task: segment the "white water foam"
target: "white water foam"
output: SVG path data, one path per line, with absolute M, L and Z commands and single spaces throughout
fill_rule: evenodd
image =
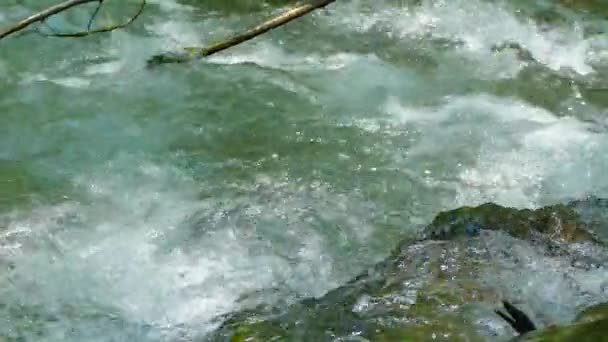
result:
M 128 321 L 152 326 L 161 331 L 166 331 L 165 339 L 177 338 L 174 334 L 184 334 L 193 338 L 215 327 L 214 318 L 242 307 L 266 301 L 295 299 L 292 294 L 273 299 L 272 293 L 257 299 L 250 296 L 261 291 L 294 291 L 304 296 L 320 295 L 352 276 L 349 272 L 334 270 L 335 260 L 325 234 L 345 234 L 362 244 L 368 240 L 370 228 L 351 214 L 353 202 L 349 196 L 335 195 L 319 184 L 309 188 L 292 189 L 289 183 L 276 182 L 267 177 L 259 178 L 253 192 L 254 197 L 225 199 L 217 195 L 207 200 L 199 200 L 192 182 L 175 170 L 148 163 L 140 163 L 135 169 L 124 170 L 111 165 L 97 172 L 95 176 L 81 176 L 74 180 L 76 186 L 85 192 L 85 201 L 68 200 L 62 204 L 40 207 L 30 212 L 13 213 L 7 221 L 9 225 L 0 238 L 0 257 L 14 268 L 9 277 L 0 279 L 4 304 L 32 306 L 39 304 L 51 312 L 67 306 L 79 308 L 92 305 L 101 309 L 106 308 Z M 314 228 L 319 222 L 335 220 L 334 213 L 344 213 L 344 232 L 326 232 L 323 227 Z M 313 207 L 328 206 L 325 201 L 332 202 L 332 211 L 324 212 Z M 78 325 L 78 321 L 67 319 L 60 324 Z M 288 245 L 281 247 L 283 239 Z
M 252 63 L 263 67 L 280 69 L 288 71 L 309 71 L 338 70 L 357 62 L 364 61 L 376 62 L 379 60 L 372 54 L 366 56 L 349 53 L 340 53 L 324 56 L 315 53 L 305 54 L 299 54 L 287 53 L 281 48 L 275 45 L 268 43 L 258 43 L 242 52 L 224 55 L 219 55 L 213 56 L 208 59 L 211 62 L 221 64 L 237 64 Z
M 414 145 L 408 149 L 405 156 L 395 155 L 396 161 L 406 174 L 419 174 L 419 178 L 434 187 L 454 190 L 456 195 L 452 202 L 445 204 L 450 208 L 493 201 L 504 205 L 520 207 L 534 207 L 552 202 L 571 199 L 591 194 L 601 196 L 608 183 L 599 177 L 606 162 L 602 149 L 608 144 L 608 135 L 602 132 L 593 131 L 591 125 L 570 117 L 557 117 L 545 110 L 514 99 L 504 99 L 486 95 L 474 95 L 459 97 L 450 97 L 441 105 L 425 107 L 412 107 L 401 105 L 396 98 L 388 99 L 384 111 L 390 116 L 378 119 L 355 120 L 355 124 L 363 129 L 375 132 L 382 130 L 384 134 L 412 131 L 418 133 Z M 445 158 L 443 163 L 448 170 L 431 170 L 425 174 L 415 166 L 434 160 Z M 434 176 L 429 173 L 445 175 Z
M 458 187 L 458 194 L 455 205 L 475 204 L 492 201 L 505 205 L 520 207 L 536 207 L 554 202 L 580 198 L 592 194 L 599 196 L 598 187 L 605 186 L 606 182 L 597 176 L 604 164 L 602 149 L 605 148 L 608 137 L 604 134 L 591 133 L 586 125 L 572 118 L 564 118 L 553 124 L 522 134 L 519 146 L 507 149 L 489 144 L 482 147 L 476 165 L 465 169 L 459 176 L 461 183 Z
M 572 321 L 577 313 L 590 305 L 608 300 L 608 274 L 604 266 L 598 265 L 588 268 L 576 266 L 569 257 L 561 256 L 550 256 L 531 244 L 502 233 L 492 233 L 486 235 L 486 243 L 492 259 L 489 267 L 492 271 L 483 272 L 483 280 L 503 290 L 500 296 L 518 304 L 524 304 L 523 308 L 539 326 L 554 324 L 566 324 Z
M 475 72 L 481 71 L 484 75 L 514 76 L 521 66 L 505 61 L 496 64 L 497 58 L 494 48 L 506 43 L 517 43 L 530 52 L 534 59 L 554 70 L 568 68 L 582 75 L 590 74 L 593 70 L 588 59 L 594 55 L 597 49 L 593 47 L 594 38 L 585 38 L 582 29 L 575 24 L 565 28 L 551 28 L 541 27 L 534 22 L 517 17 L 515 8 L 495 1 L 491 2 L 475 0 L 453 0 L 449 1 L 424 1 L 420 4 L 396 9 L 391 5 L 380 2 L 369 11 L 363 11 L 360 7 L 367 7 L 361 1 L 335 8 L 328 20 L 341 27 L 348 27 L 358 32 L 381 31 L 392 37 L 420 39 L 445 39 L 458 44 L 456 50 L 462 53 L 465 58 L 473 59 L 477 68 Z M 484 70 L 489 66 L 493 69 L 488 74 Z M 494 72 L 501 68 L 505 69 L 502 74 Z M 403 44 L 412 44 L 411 40 L 405 40 Z M 479 68 L 479 63 L 484 64 L 484 68 Z

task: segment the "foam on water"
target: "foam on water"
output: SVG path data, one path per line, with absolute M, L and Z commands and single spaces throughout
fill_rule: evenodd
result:
M 170 50 L 181 48 L 185 46 L 201 46 L 203 43 L 200 34 L 192 23 L 185 21 L 181 21 L 169 19 L 170 20 L 164 20 L 149 26 L 149 28 L 153 30 L 158 34 L 162 36 L 165 47 Z
M 582 75 L 593 72 L 588 59 L 597 60 L 602 52 L 595 39 L 583 37 L 582 30 L 576 27 L 545 28 L 517 16 L 514 9 L 507 5 L 495 2 L 489 3 L 482 1 L 424 1 L 421 5 L 405 7 L 400 10 L 383 2 L 373 5 L 373 11 L 364 11 L 360 2 L 332 6 L 332 15 L 321 17 L 320 23 L 326 23 L 332 27 L 339 24 L 341 30 L 353 30 L 363 33 L 380 30 L 391 37 L 402 40 L 405 45 L 417 45 L 419 39 L 447 39 L 457 44 L 443 53 L 459 55 L 478 67 L 469 71 L 482 79 L 514 77 L 525 64 L 520 61 L 514 52 L 505 51 L 497 54 L 494 48 L 509 43 L 517 43 L 532 54 L 534 59 L 555 70 L 569 68 Z M 234 33 L 223 29 L 215 17 L 191 19 L 193 8 L 171 1 L 154 3 L 169 17 L 157 18 L 145 23 L 145 28 L 161 37 L 125 51 L 129 44 L 115 42 L 112 46 L 119 46 L 123 51 L 112 55 L 120 58 L 123 64 L 130 60 L 130 64 L 119 68 L 114 64 L 105 68 L 106 72 L 131 69 L 135 60 L 145 60 L 145 53 L 160 50 L 175 50 L 185 46 L 201 46 Z M 235 49 L 228 53 L 215 56 L 208 60 L 214 63 L 231 64 L 254 63 L 264 67 L 299 70 L 337 69 L 362 58 L 375 58 L 371 53 L 368 57 L 347 53 L 338 53 L 331 56 L 323 56 L 312 53 L 288 54 L 280 47 L 284 42 L 260 38 Z M 72 87 L 74 82 L 57 81 Z M 121 37 L 118 32 L 112 37 Z M 80 86 L 87 82 L 81 79 Z M 218 37 L 209 40 L 209 36 Z
M 148 2 L 157 6 L 162 10 L 170 13 L 181 12 L 189 12 L 193 10 L 193 7 L 188 5 L 183 4 L 173 0 L 148 0 Z
M 559 119 L 549 112 L 543 109 L 531 106 L 523 102 L 512 99 L 500 98 L 483 94 L 460 97 L 447 97 L 443 100 L 443 104 L 440 108 L 432 107 L 427 108 L 419 106 L 403 106 L 396 97 L 390 97 L 385 106 L 385 112 L 391 115 L 391 121 L 395 122 L 395 118 L 399 124 L 407 124 L 408 122 L 425 123 L 432 125 L 443 122 L 449 121 L 453 122 L 456 119 L 470 119 L 472 115 L 478 118 L 484 116 L 500 122 L 512 124 L 519 122 L 528 122 L 532 124 L 549 124 L 557 122 Z
M 49 79 L 48 77 L 42 74 L 38 74 L 36 75 L 32 75 L 23 79 L 22 83 L 38 82 L 45 81 L 49 81 L 58 85 L 74 88 L 86 88 L 91 84 L 91 80 L 85 78 L 79 77 L 75 77 L 53 78 Z
M 333 195 L 319 183 L 311 191 L 306 188 L 292 189 L 290 184 L 260 177 L 255 188 L 244 187 L 241 191 L 256 192 L 258 197 L 222 199 L 222 195 L 206 200 L 198 199 L 191 180 L 175 169 L 139 161 L 139 166 L 130 170 L 110 165 L 92 175 L 82 175 L 74 179 L 75 186 L 83 191 L 84 199 L 66 201 L 57 205 L 39 207 L 30 212 L 10 213 L 9 225 L 0 238 L 1 263 L 11 265 L 12 272 L 1 277 L 3 304 L 10 308 L 43 306 L 55 318 L 37 323 L 45 327 L 45 337 L 59 323 L 80 331 L 84 324 L 92 324 L 84 317 L 66 317 L 62 310 L 90 306 L 103 313 L 116 315 L 126 322 L 146 327 L 166 339 L 177 338 L 177 334 L 193 337 L 215 327 L 213 320 L 219 315 L 262 302 L 295 300 L 295 296 L 321 295 L 350 277 L 349 268 L 334 261 L 332 249 L 339 253 L 333 244 L 341 240 L 333 234 L 365 244 L 369 236 L 369 228 L 350 214 L 355 204 L 349 196 Z M 318 225 L 335 219 L 336 213 L 343 213 L 345 222 L 342 232 L 331 232 Z M 333 197 L 333 210 L 320 209 L 323 203 Z M 7 334 L 11 327 L 0 324 L 0 334 Z M 64 340 L 77 340 L 84 337 L 75 333 Z M 272 291 L 282 293 L 279 297 L 273 296 Z M 357 265 L 356 258 L 348 262 Z
M 483 272 L 483 281 L 498 287 L 503 291 L 502 296 L 521 305 L 524 309 L 539 326 L 554 324 L 566 324 L 574 319 L 576 314 L 586 307 L 595 303 L 608 300 L 608 279 L 605 267 L 598 265 L 591 267 L 582 267 L 568 257 L 549 255 L 530 244 L 500 233 L 487 234 L 486 247 L 490 253 L 493 261 L 489 267 L 494 271 Z M 597 254 L 605 259 L 606 252 Z M 583 250 L 590 246 L 582 246 Z
M 564 118 L 554 123 L 523 134 L 517 139 L 521 142 L 518 147 L 494 146 L 490 143 L 482 147 L 476 165 L 465 169 L 459 176 L 462 183 L 459 187 L 459 194 L 456 202 L 458 206 L 468 203 L 482 203 L 486 201 L 493 201 L 506 205 L 521 207 L 535 207 L 553 202 L 581 198 L 590 194 L 600 195 L 597 191 L 608 184 L 597 176 L 606 163 L 599 157 L 608 142 L 608 135 L 590 132 L 587 126 L 573 118 Z
M 362 2 L 357 2 L 353 5 L 345 5 L 335 9 L 329 19 L 341 26 L 345 25 L 359 32 L 382 31 L 391 37 L 422 39 L 446 39 L 457 44 L 456 52 L 476 63 L 476 73 L 480 71 L 483 75 L 514 76 L 521 67 L 518 63 L 504 61 L 500 64 L 494 64 L 496 60 L 495 48 L 506 43 L 517 43 L 531 53 L 534 59 L 555 70 L 569 68 L 580 74 L 585 75 L 594 71 L 587 60 L 597 51 L 602 51 L 593 47 L 594 38 L 585 37 L 581 28 L 575 25 L 567 27 L 542 27 L 530 20 L 523 19 L 517 16 L 517 9 L 500 1 L 457 0 L 455 1 L 422 1 L 420 5 L 411 5 L 397 10 L 382 2 L 372 5 L 372 10 L 364 11 L 359 8 L 368 6 Z M 405 40 L 404 44 L 412 44 L 411 40 Z M 350 15 L 339 15 L 344 12 Z M 353 6 L 345 9 L 344 6 Z
M 547 111 L 514 99 L 507 99 L 484 95 L 447 98 L 442 105 L 425 107 L 404 106 L 395 98 L 389 98 L 385 106 L 388 117 L 377 119 L 368 118 L 354 121 L 360 128 L 376 132 L 380 129 L 395 134 L 405 131 L 415 131 L 417 135 L 414 145 L 407 150 L 406 160 L 397 154 L 396 160 L 409 170 L 414 165 L 427 162 L 436 155 L 445 155 L 446 150 L 453 150 L 454 157 L 446 159 L 444 176 L 435 176 L 430 183 L 435 187 L 455 189 L 456 195 L 452 203 L 445 203 L 449 207 L 478 204 L 491 201 L 506 205 L 520 207 L 534 207 L 556 201 L 572 199 L 594 193 L 608 184 L 598 177 L 605 164 L 604 158 L 599 157 L 608 142 L 608 136 L 603 132 L 594 131 L 591 125 L 570 117 L 558 118 Z M 462 141 L 466 141 L 468 152 L 462 154 Z
M 246 52 L 239 54 L 225 55 L 219 55 L 209 58 L 209 62 L 224 64 L 234 64 L 253 63 L 263 67 L 294 71 L 307 71 L 334 70 L 341 69 L 356 62 L 363 61 L 374 62 L 378 60 L 374 55 L 365 56 L 349 53 L 340 53 L 327 56 L 323 56 L 313 53 L 304 55 L 290 54 L 285 53 L 283 49 L 268 43 L 259 43 L 250 52 Z

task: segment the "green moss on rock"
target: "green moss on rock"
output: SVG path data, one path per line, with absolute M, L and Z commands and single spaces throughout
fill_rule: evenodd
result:
M 580 204 L 556 205 L 534 210 L 507 208 L 494 204 L 486 204 L 476 207 L 466 207 L 439 214 L 425 230 L 422 238 L 403 241 L 388 258 L 344 285 L 329 292 L 321 298 L 307 299 L 291 306 L 282 313 L 250 310 L 232 315 L 211 337 L 211 341 L 472 341 L 488 341 L 479 329 L 477 321 L 480 317 L 477 310 L 487 310 L 486 315 L 494 315 L 491 308 L 502 299 L 504 288 L 494 280 L 486 281 L 489 272 L 500 272 L 502 267 L 509 273 L 514 264 L 503 264 L 489 254 L 508 255 L 511 250 L 503 244 L 518 239 L 535 241 L 529 247 L 534 249 L 555 241 L 598 243 L 594 235 L 588 229 L 598 216 L 585 214 L 586 220 L 581 217 Z M 578 322 L 571 327 L 549 328 L 520 338 L 538 338 L 584 334 L 598 337 L 596 318 L 605 314 L 600 307 L 583 312 Z M 502 232 L 478 237 L 479 229 Z M 563 257 L 568 257 L 568 250 L 564 249 Z
M 608 341 L 608 303 L 603 303 L 588 308 L 581 312 L 576 320 L 573 324 L 565 326 L 551 326 L 541 330 L 535 331 L 514 339 L 514 342 L 597 342 Z
M 454 210 L 440 213 L 424 231 L 424 238 L 446 240 L 473 233 L 478 229 L 499 230 L 506 232 L 517 238 L 530 239 L 539 235 L 568 242 L 596 241 L 595 237 L 591 234 L 575 210 L 565 205 L 555 205 L 536 210 L 508 208 L 491 203 L 487 203 L 476 207 L 464 207 Z

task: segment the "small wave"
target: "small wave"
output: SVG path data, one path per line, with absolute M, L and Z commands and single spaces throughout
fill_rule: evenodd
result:
M 565 200 L 587 195 L 608 185 L 598 178 L 606 162 L 599 157 L 608 142 L 606 133 L 593 131 L 591 125 L 572 117 L 560 118 L 545 110 L 514 99 L 507 99 L 484 95 L 473 95 L 460 97 L 450 97 L 441 105 L 422 107 L 403 106 L 396 97 L 389 99 L 385 106 L 386 117 L 354 119 L 353 124 L 372 133 L 396 135 L 407 132 L 412 146 L 408 147 L 404 155 L 394 154 L 396 166 L 409 175 L 418 175 L 418 179 L 434 187 L 455 190 L 455 196 L 451 201 L 446 199 L 446 206 L 450 208 L 493 201 L 503 205 L 519 207 L 534 207 L 556 201 Z M 416 166 L 430 163 L 438 156 L 443 156 L 438 170 L 421 169 Z
M 516 8 L 496 2 L 458 0 L 456 1 L 424 1 L 419 5 L 405 7 L 398 9 L 380 2 L 370 11 L 361 11 L 362 3 L 356 2 L 351 5 L 345 5 L 335 10 L 329 20 L 358 32 L 366 32 L 379 30 L 392 37 L 423 39 L 445 39 L 457 43 L 455 51 L 476 62 L 488 65 L 496 59 L 495 47 L 508 43 L 517 43 L 530 52 L 534 59 L 554 70 L 558 71 L 564 68 L 568 68 L 582 75 L 592 74 L 593 69 L 588 60 L 595 50 L 592 43 L 594 39 L 585 37 L 582 29 L 575 24 L 565 27 L 555 27 L 551 28 L 541 27 L 530 19 L 526 20 L 516 16 Z M 417 44 L 415 40 L 405 40 L 402 44 Z M 344 11 L 349 15 L 339 15 Z

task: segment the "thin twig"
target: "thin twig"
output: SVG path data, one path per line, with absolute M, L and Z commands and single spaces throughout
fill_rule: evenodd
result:
M 89 20 L 87 27 L 87 31 L 90 31 L 93 23 L 103 4 L 103 1 L 105 0 L 98 0 L 98 3 L 94 11 Z
M 60 33 L 47 24 L 47 25 L 53 33 L 51 34 L 44 33 L 39 30 L 36 31 L 43 36 L 52 37 L 81 37 L 99 33 L 103 33 L 127 27 L 141 15 L 146 5 L 146 0 L 142 0 L 138 11 L 128 20 L 121 24 L 109 26 L 94 30 L 91 30 L 92 25 L 104 1 L 105 0 L 69 0 L 48 8 L 29 17 L 6 29 L 0 31 L 0 39 L 22 30 L 35 23 L 39 22 L 46 23 L 45 21 L 50 17 L 76 6 L 97 1 L 98 5 L 89 20 L 86 31 L 70 33 Z
M 146 0 L 141 0 L 140 5 L 136 13 L 125 22 L 120 24 L 100 28 L 95 30 L 91 30 L 69 33 L 59 33 L 55 31 L 51 34 L 47 34 L 39 32 L 42 36 L 52 37 L 71 38 L 82 37 L 95 34 L 104 33 L 124 28 L 128 26 L 138 18 L 143 12 L 146 5 Z
M 0 31 L 0 39 L 4 38 L 14 33 L 24 29 L 30 25 L 34 23 L 42 21 L 51 16 L 57 14 L 66 10 L 73 7 L 87 3 L 93 2 L 97 2 L 100 0 L 69 0 L 56 5 L 50 7 L 44 10 L 22 20 L 16 24 L 10 27 Z

